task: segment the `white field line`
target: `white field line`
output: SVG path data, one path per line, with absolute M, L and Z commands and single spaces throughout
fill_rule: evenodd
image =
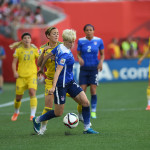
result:
M 101 112 L 99 111 L 104 112 L 117 112 L 130 111 L 145 111 L 145 108 L 122 108 L 110 109 L 112 108 L 108 109 L 110 108 L 106 109 L 97 110 L 97 112 Z M 73 112 L 77 112 L 77 110 L 64 110 L 64 113 Z M 6 113 L 3 112 L 1 113 L 0 114 L 1 115 L 10 115 L 13 113 L 5 112 Z M 20 112 L 21 116 L 22 115 L 30 114 L 30 112 Z M 40 114 L 43 112 L 38 111 L 40 112 L 36 112 L 36 114 Z
M 14 101 L 12 101 L 7 103 L 1 104 L 0 103 L 0 108 L 7 107 L 13 105 L 14 105 Z M 22 102 L 25 102 L 30 100 L 30 97 L 26 97 L 28 98 L 24 98 L 20 101 Z M 44 94 L 40 94 L 40 95 L 35 96 L 38 98 L 43 98 L 44 96 Z

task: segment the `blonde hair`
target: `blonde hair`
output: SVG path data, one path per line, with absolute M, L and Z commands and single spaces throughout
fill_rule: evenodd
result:
M 68 29 L 64 30 L 62 35 L 63 41 L 72 41 L 76 40 L 76 31 L 72 29 Z

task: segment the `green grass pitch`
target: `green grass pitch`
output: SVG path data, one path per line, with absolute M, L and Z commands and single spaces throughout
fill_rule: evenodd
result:
M 77 105 L 71 98 L 67 98 L 64 113 L 62 117 L 56 118 L 49 121 L 45 135 L 41 136 L 35 134 L 33 130 L 33 126 L 31 121 L 29 121 L 30 113 L 30 106 L 29 101 L 22 102 L 20 113 L 21 112 L 16 122 L 12 122 L 10 119 L 14 111 L 13 105 L 11 104 L 8 106 L 2 105 L 13 101 L 15 94 L 15 84 L 4 84 L 4 92 L 0 96 L 0 150 L 70 150 L 68 149 L 75 150 L 150 150 L 150 111 L 145 110 L 147 104 L 146 91 L 148 83 L 146 82 L 123 82 L 121 83 L 101 83 L 97 89 L 98 98 L 97 115 L 97 119 L 91 119 L 93 129 L 95 129 L 101 133 L 98 135 L 83 135 L 83 124 L 79 123 L 78 127 L 74 129 L 70 129 L 63 125 L 62 120 L 66 113 L 71 112 L 77 113 Z M 40 115 L 43 109 L 44 105 L 44 98 L 38 98 L 38 104 L 37 115 Z M 42 83 L 38 88 L 37 95 L 44 94 L 44 86 Z M 24 98 L 28 97 L 28 91 L 26 91 L 24 97 Z M 90 94 L 88 88 L 87 95 L 90 100 Z

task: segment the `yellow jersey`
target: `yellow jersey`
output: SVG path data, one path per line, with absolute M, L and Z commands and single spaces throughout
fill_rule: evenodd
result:
M 52 79 L 54 78 L 55 68 L 55 61 L 53 61 L 50 59 L 48 59 L 45 65 L 46 69 L 45 76 L 46 74 L 47 78 Z M 43 51 L 46 46 L 49 46 L 49 42 L 47 42 L 47 43 L 41 46 L 39 51 L 39 55 L 41 55 Z M 48 53 L 49 53 L 57 46 L 63 42 L 58 42 L 56 46 L 47 50 L 44 54 L 45 57 Z
M 37 71 L 36 58 L 40 57 L 39 56 L 38 50 L 37 48 L 32 46 L 29 48 L 25 48 L 25 47 L 21 45 L 21 46 L 16 49 L 13 55 L 13 57 L 18 58 L 18 66 L 17 71 L 19 75 L 19 77 L 29 77 L 34 74 L 37 74 Z

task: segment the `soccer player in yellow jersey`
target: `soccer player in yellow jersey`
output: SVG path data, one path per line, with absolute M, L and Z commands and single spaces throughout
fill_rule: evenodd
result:
M 149 66 L 149 76 L 148 74 L 149 81 L 147 91 L 147 96 L 148 104 L 146 108 L 146 110 L 150 110 L 150 63 Z M 148 47 L 148 51 L 145 52 L 142 57 L 138 60 L 138 64 L 140 65 L 143 60 L 150 52 L 150 36 L 149 38 Z
M 55 67 L 55 61 L 51 59 L 48 59 L 48 60 L 45 65 L 46 69 L 45 76 L 46 74 L 45 85 L 45 106 L 42 114 L 44 114 L 50 110 L 52 110 L 54 97 L 53 95 L 49 95 L 48 92 L 52 87 L 53 77 L 54 79 Z M 43 61 L 44 57 L 54 49 L 57 45 L 61 44 L 62 43 L 58 41 L 59 35 L 58 29 L 55 27 L 49 27 L 45 32 L 45 34 L 47 38 L 49 41 L 45 44 L 41 46 L 39 51 L 40 55 L 37 62 L 38 66 L 40 67 Z M 42 121 L 41 127 L 41 131 L 40 129 L 41 134 L 45 134 L 44 133 L 46 129 L 47 123 L 47 121 L 43 122 Z
M 14 76 L 16 79 L 16 97 L 14 101 L 15 112 L 11 118 L 12 121 L 16 121 L 19 114 L 19 110 L 21 105 L 21 100 L 23 96 L 25 90 L 28 89 L 29 91 L 30 101 L 31 113 L 30 118 L 31 122 L 34 116 L 35 116 L 37 105 L 36 91 L 37 89 L 37 67 L 36 62 L 35 62 L 39 55 L 38 53 L 38 49 L 34 46 L 31 43 L 31 35 L 28 33 L 24 33 L 21 38 L 22 38 L 22 41 L 17 45 L 19 46 L 14 46 L 16 49 L 13 55 L 12 69 L 13 71 Z M 18 62 L 18 66 L 17 68 L 17 64 Z M 13 46 L 12 47 L 13 49 Z

